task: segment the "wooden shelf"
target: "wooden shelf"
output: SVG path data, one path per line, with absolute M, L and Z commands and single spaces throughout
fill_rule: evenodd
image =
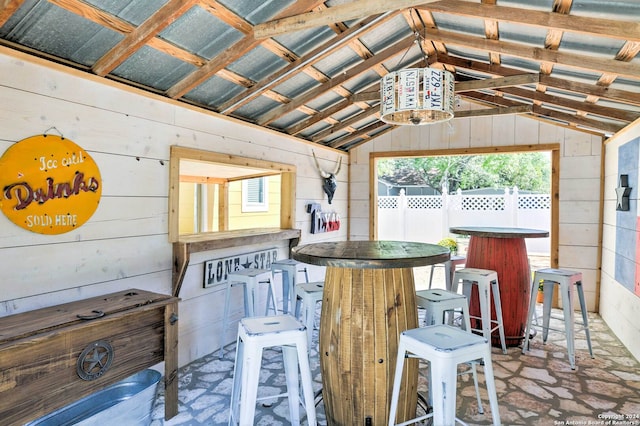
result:
M 289 248 L 296 246 L 299 241 L 301 233 L 299 229 L 264 228 L 253 228 L 241 230 L 181 235 L 178 242 L 173 243 L 173 265 L 172 282 L 173 296 L 178 297 L 190 258 L 190 254 L 194 253 L 234 247 L 243 246 L 275 241 L 290 240 Z

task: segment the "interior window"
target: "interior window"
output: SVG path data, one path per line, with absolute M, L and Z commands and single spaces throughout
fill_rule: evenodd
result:
M 253 212 L 268 211 L 268 181 L 263 177 L 258 178 L 254 178 L 242 180 L 242 212 Z
M 295 200 L 295 166 L 181 147 L 171 146 L 169 237 L 171 242 L 176 242 L 181 235 L 229 231 L 253 228 L 291 228 L 295 220 L 293 213 Z

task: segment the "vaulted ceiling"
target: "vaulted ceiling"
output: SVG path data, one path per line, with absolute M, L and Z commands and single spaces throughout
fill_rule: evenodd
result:
M 403 68 L 429 66 L 454 72 L 456 96 L 462 106 L 472 102 L 475 107 L 456 110 L 455 118 L 484 115 L 519 114 L 565 126 L 589 130 L 609 137 L 640 116 L 640 3 L 636 0 L 617 1 L 605 0 L 267 0 L 5 0 L 0 2 L 0 44 L 193 105 L 322 145 L 347 151 L 394 128 L 379 119 L 379 81 L 384 74 Z

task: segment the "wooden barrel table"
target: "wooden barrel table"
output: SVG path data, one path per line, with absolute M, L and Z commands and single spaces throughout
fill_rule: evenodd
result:
M 520 345 L 525 334 L 530 297 L 530 291 L 532 279 L 525 242 L 524 238 L 540 238 L 549 236 L 549 231 L 521 228 L 485 227 L 457 227 L 449 229 L 453 234 L 471 235 L 467 253 L 466 267 L 493 270 L 497 272 L 498 276 L 506 345 L 511 347 Z M 474 289 L 470 303 L 470 315 L 479 316 L 480 308 L 476 289 Z M 500 347 L 500 342 L 497 329 L 492 335 L 492 344 Z M 491 297 L 491 316 L 495 319 L 495 309 Z
M 448 249 L 437 245 L 411 242 L 385 241 L 348 241 L 344 242 L 326 242 L 300 246 L 292 248 L 292 257 L 298 261 L 327 267 L 326 272 L 320 323 L 319 361 L 322 376 L 324 408 L 328 425 L 387 425 L 392 392 L 399 337 L 401 331 L 418 327 L 413 267 L 445 262 L 451 257 Z M 415 417 L 417 401 L 417 360 L 413 359 L 405 366 L 400 394 L 397 423 Z

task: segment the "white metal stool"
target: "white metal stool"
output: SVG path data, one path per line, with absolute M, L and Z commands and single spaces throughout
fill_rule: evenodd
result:
M 480 308 L 480 317 L 474 316 L 470 318 L 480 319 L 482 323 L 482 329 L 477 331 L 481 331 L 485 338 L 490 341 L 492 332 L 497 329 L 498 331 L 503 353 L 507 353 L 499 287 L 497 271 L 472 268 L 464 268 L 455 272 L 451 290 L 457 293 L 458 284 L 461 279 L 463 283 L 463 294 L 471 301 L 472 286 L 477 284 Z M 493 299 L 496 315 L 496 320 L 492 319 L 491 312 L 491 294 L 493 295 Z M 496 326 L 492 327 L 494 323 Z
M 311 348 L 312 338 L 314 327 L 314 322 L 317 302 L 322 302 L 324 286 L 324 282 L 320 281 L 321 282 L 303 283 L 297 284 L 295 288 L 296 299 L 295 314 L 296 318 L 301 319 L 307 327 L 308 343 L 308 347 Z M 304 314 L 301 315 L 301 304 L 304 308 Z
M 312 379 L 308 356 L 305 326 L 290 314 L 271 316 L 247 318 L 241 319 L 238 328 L 238 332 L 234 373 L 229 420 L 229 425 L 237 425 L 246 426 L 253 425 L 256 401 L 288 396 L 289 401 L 290 421 L 292 425 L 300 425 L 300 404 L 298 367 L 299 367 L 308 425 L 316 426 L 316 415 L 312 385 Z M 282 350 L 287 389 L 287 393 L 257 398 L 263 348 L 279 346 Z
M 554 288 L 557 283 L 560 287 L 561 296 L 568 356 L 571 368 L 575 370 L 575 330 L 574 307 L 574 285 L 577 289 L 583 321 L 582 325 L 586 336 L 589 352 L 592 358 L 594 357 L 591 343 L 586 303 L 582 286 L 582 273 L 563 269 L 546 268 L 535 271 L 532 286 L 532 291 L 525 337 L 522 350 L 523 355 L 529 349 L 530 329 L 532 325 L 532 319 L 535 312 L 536 295 L 539 281 L 543 281 L 544 300 L 543 305 L 543 342 L 547 341 L 553 293 Z
M 250 268 L 234 271 L 228 274 L 225 295 L 225 300 L 222 329 L 223 341 L 228 325 L 228 318 L 230 302 L 231 287 L 235 285 L 243 285 L 244 297 L 244 313 L 245 317 L 253 317 L 257 315 L 258 306 L 257 305 L 258 301 L 257 294 L 259 284 L 269 284 L 265 314 L 268 315 L 270 307 L 276 315 L 275 293 L 271 270 Z M 220 346 L 219 357 L 222 358 L 224 353 L 224 342 Z
M 282 273 L 283 310 L 283 313 L 289 313 L 289 305 L 293 311 L 296 298 L 295 300 L 295 286 L 297 283 L 297 272 L 304 272 L 305 276 L 305 282 L 309 282 L 307 268 L 305 267 L 299 268 L 300 262 L 293 259 L 282 259 L 271 262 L 271 270 L 273 274 Z
M 445 324 L 444 317 L 445 313 L 450 311 L 461 310 L 463 318 L 462 328 L 467 331 L 471 330 L 467 298 L 463 295 L 449 291 L 438 289 L 416 291 L 416 305 L 426 310 L 424 321 L 425 326 L 440 324 Z
M 432 287 L 434 272 L 435 268 L 439 266 L 443 266 L 445 270 L 445 290 L 451 290 L 453 276 L 458 266 L 465 265 L 466 261 L 466 256 L 458 255 L 451 255 L 450 260 L 441 264 L 437 264 L 431 265 L 431 268 L 428 288 L 431 289 Z
M 465 331 L 471 332 L 470 319 L 467 298 L 463 295 L 444 290 L 435 289 L 416 291 L 416 304 L 425 310 L 425 326 L 445 324 L 445 313 L 452 311 L 461 310 L 462 314 L 461 325 Z M 476 391 L 479 412 L 484 413 L 480 396 L 476 369 L 474 363 L 470 363 L 470 370 L 473 375 L 474 384 Z M 431 403 L 432 392 L 429 392 L 429 402 Z M 466 371 L 460 374 L 465 374 L 470 371 Z
M 426 360 L 430 363 L 430 388 L 433 393 L 433 413 L 428 414 L 399 424 L 398 426 L 412 424 L 420 420 L 432 417 L 434 425 L 442 425 L 451 426 L 455 424 L 457 365 L 481 359 L 484 364 L 485 381 L 490 403 L 493 425 L 500 425 L 499 409 L 492 366 L 490 343 L 482 336 L 477 335 L 446 325 L 436 325 L 403 331 L 400 335 L 390 410 L 389 426 L 395 424 L 402 374 L 406 357 L 413 356 Z

